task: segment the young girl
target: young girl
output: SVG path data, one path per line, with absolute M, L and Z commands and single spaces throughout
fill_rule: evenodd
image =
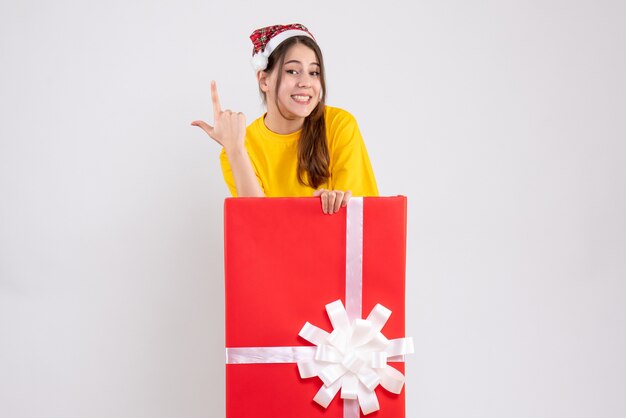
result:
M 341 109 L 325 105 L 326 87 L 322 54 L 312 34 L 301 24 L 268 26 L 254 31 L 250 37 L 254 45 L 253 60 L 259 88 L 267 108 L 266 114 L 256 120 L 246 128 L 245 115 L 221 108 L 215 82 L 210 83 L 214 113 L 214 127 L 202 121 L 193 121 L 192 125 L 200 127 L 223 147 L 220 157 L 224 178 L 233 196 L 249 197 L 276 196 L 320 196 L 323 213 L 336 213 L 340 207 L 346 205 L 351 196 L 377 196 L 378 190 L 367 152 L 356 121 L 352 115 Z

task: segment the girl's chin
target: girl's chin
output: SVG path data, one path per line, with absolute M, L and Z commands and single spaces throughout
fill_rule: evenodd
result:
M 316 107 L 317 103 L 312 102 L 306 105 L 301 105 L 291 106 L 289 110 L 293 113 L 305 117 L 310 115 Z
M 296 119 L 305 118 L 309 116 L 312 112 L 314 108 L 309 108 L 301 109 L 289 107 L 282 111 L 283 115 L 285 116 L 289 119 Z

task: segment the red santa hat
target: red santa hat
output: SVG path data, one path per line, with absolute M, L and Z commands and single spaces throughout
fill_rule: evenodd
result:
M 277 25 L 261 28 L 254 31 L 250 36 L 253 45 L 252 65 L 256 72 L 267 68 L 268 58 L 275 49 L 284 41 L 289 38 L 296 36 L 305 36 L 315 40 L 313 36 L 304 25 L 298 24 L 289 24 L 287 25 Z

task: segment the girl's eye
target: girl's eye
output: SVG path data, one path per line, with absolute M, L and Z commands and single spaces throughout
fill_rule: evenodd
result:
M 286 70 L 286 73 L 290 74 L 294 75 L 292 74 L 297 74 L 297 71 L 292 69 L 288 70 Z
M 315 72 L 311 72 L 310 75 L 317 77 L 320 76 L 320 72 L 314 71 Z

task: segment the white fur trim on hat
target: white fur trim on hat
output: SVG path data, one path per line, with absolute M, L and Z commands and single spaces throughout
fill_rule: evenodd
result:
M 267 69 L 268 59 L 272 52 L 284 41 L 289 38 L 297 36 L 305 36 L 314 39 L 308 32 L 296 29 L 292 29 L 281 32 L 268 41 L 263 51 L 254 54 L 251 61 L 252 65 L 256 72 Z

